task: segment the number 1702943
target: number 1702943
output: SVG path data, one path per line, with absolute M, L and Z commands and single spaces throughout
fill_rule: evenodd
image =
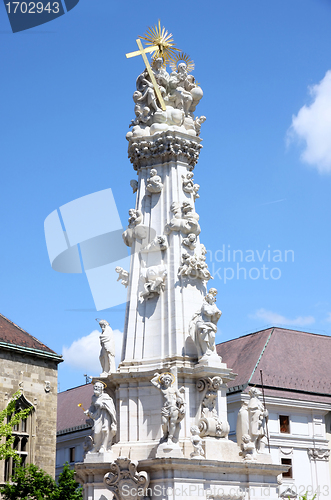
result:
M 8 2 L 6 5 L 8 14 L 14 14 L 18 13 L 27 14 L 40 14 L 44 12 L 53 13 L 59 13 L 59 2 L 49 2 L 45 5 L 41 2 Z

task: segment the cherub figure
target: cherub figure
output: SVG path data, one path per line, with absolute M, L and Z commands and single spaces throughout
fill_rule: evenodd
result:
M 128 213 L 129 213 L 129 220 L 128 218 L 129 228 L 134 227 L 142 222 L 142 218 L 143 218 L 141 211 L 140 211 L 136 209 L 130 209 Z
M 157 173 L 157 169 L 151 169 L 150 173 L 150 177 L 147 180 L 147 184 L 146 189 L 151 193 L 160 193 L 162 190 L 163 186 L 161 178 Z
M 245 461 L 249 461 L 256 460 L 256 451 L 254 443 L 251 440 L 251 438 L 249 434 L 244 434 L 242 437 L 242 441 L 240 444 L 241 451 L 239 453 L 240 457 L 241 455 Z
M 198 426 L 195 425 L 190 428 L 191 436 L 191 442 L 194 448 L 194 450 L 190 455 L 191 458 L 199 458 L 204 457 L 205 454 L 202 445 L 202 440 L 199 434 L 199 430 Z
M 167 250 L 168 246 L 167 240 L 166 236 L 162 235 L 157 235 L 146 247 L 142 248 L 141 251 L 143 253 L 150 252 L 163 251 Z
M 195 117 L 194 124 L 195 128 L 197 137 L 198 136 L 200 136 L 201 127 L 202 123 L 204 123 L 206 121 L 206 117 L 205 116 L 201 116 L 196 118 Z
M 160 264 L 156 266 L 145 267 L 145 261 L 142 261 L 142 265 L 140 278 L 144 281 L 144 290 L 140 294 L 140 298 L 143 300 L 147 300 L 159 295 L 164 291 L 165 287 L 165 282 L 167 274 L 167 269 L 164 264 Z
M 128 287 L 129 281 L 129 272 L 124 270 L 122 267 L 118 266 L 115 268 L 115 272 L 119 274 L 117 281 L 120 281 L 121 279 L 121 284 L 125 286 L 126 287 Z
M 191 233 L 185 238 L 183 238 L 183 245 L 187 246 L 190 250 L 194 250 L 196 248 L 197 244 L 197 238 L 195 234 Z
M 199 184 L 195 184 L 193 178 L 193 172 L 189 172 L 185 175 L 187 176 L 182 175 L 183 183 L 183 191 L 187 193 L 193 194 L 194 200 L 200 197 L 198 193 L 200 186 Z

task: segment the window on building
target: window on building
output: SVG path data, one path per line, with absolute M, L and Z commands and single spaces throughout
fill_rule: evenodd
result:
M 21 461 L 21 465 L 23 466 L 30 462 L 29 458 L 30 450 L 30 439 L 32 432 L 33 407 L 26 399 L 22 394 L 17 400 L 16 405 L 16 410 L 24 409 L 30 407 L 32 408 L 32 410 L 26 419 L 21 421 L 13 427 L 13 431 L 12 434 L 14 438 L 13 448 L 20 457 Z M 15 466 L 16 464 L 12 457 L 5 460 L 4 469 L 4 480 L 8 481 L 13 474 L 15 470 Z
M 290 421 L 289 416 L 283 415 L 279 415 L 280 429 L 280 433 L 284 433 L 289 434 L 290 432 Z
M 292 469 L 292 459 L 286 458 L 281 458 L 281 464 L 284 465 L 290 465 L 290 467 L 286 473 L 285 471 L 282 475 L 283 478 L 293 478 Z
M 69 450 L 69 459 L 70 463 L 76 462 L 75 461 L 75 447 L 71 447 Z

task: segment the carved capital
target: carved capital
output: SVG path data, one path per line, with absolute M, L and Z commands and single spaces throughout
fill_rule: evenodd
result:
M 181 161 L 188 164 L 191 170 L 193 169 L 198 160 L 202 146 L 199 138 L 191 138 L 181 137 L 178 133 L 168 131 L 148 137 L 134 137 L 129 139 L 128 156 L 136 171 L 143 167 L 153 166 L 158 163 L 164 163 L 172 161 Z
M 105 474 L 104 479 L 104 483 L 113 494 L 116 500 L 136 500 L 143 497 L 149 483 L 149 477 L 148 473 L 143 471 L 137 473 L 137 467 L 138 463 L 124 457 L 119 457 L 111 464 L 109 473 Z

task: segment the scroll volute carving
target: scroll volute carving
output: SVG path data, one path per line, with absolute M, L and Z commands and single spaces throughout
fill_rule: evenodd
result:
M 223 437 L 227 437 L 230 429 L 227 421 L 223 422 L 219 418 L 216 407 L 217 393 L 223 382 L 220 376 L 216 376 L 214 377 L 210 377 L 198 380 L 196 386 L 197 390 L 202 393 L 200 412 L 200 418 L 198 424 L 201 437 L 209 436 L 218 438 Z
M 104 477 L 104 483 L 108 489 L 112 492 L 116 500 L 137 500 L 143 498 L 146 490 L 149 484 L 149 475 L 146 471 L 137 472 L 137 468 L 138 462 L 131 461 L 130 459 L 123 457 L 118 457 L 110 466 L 110 471 Z

